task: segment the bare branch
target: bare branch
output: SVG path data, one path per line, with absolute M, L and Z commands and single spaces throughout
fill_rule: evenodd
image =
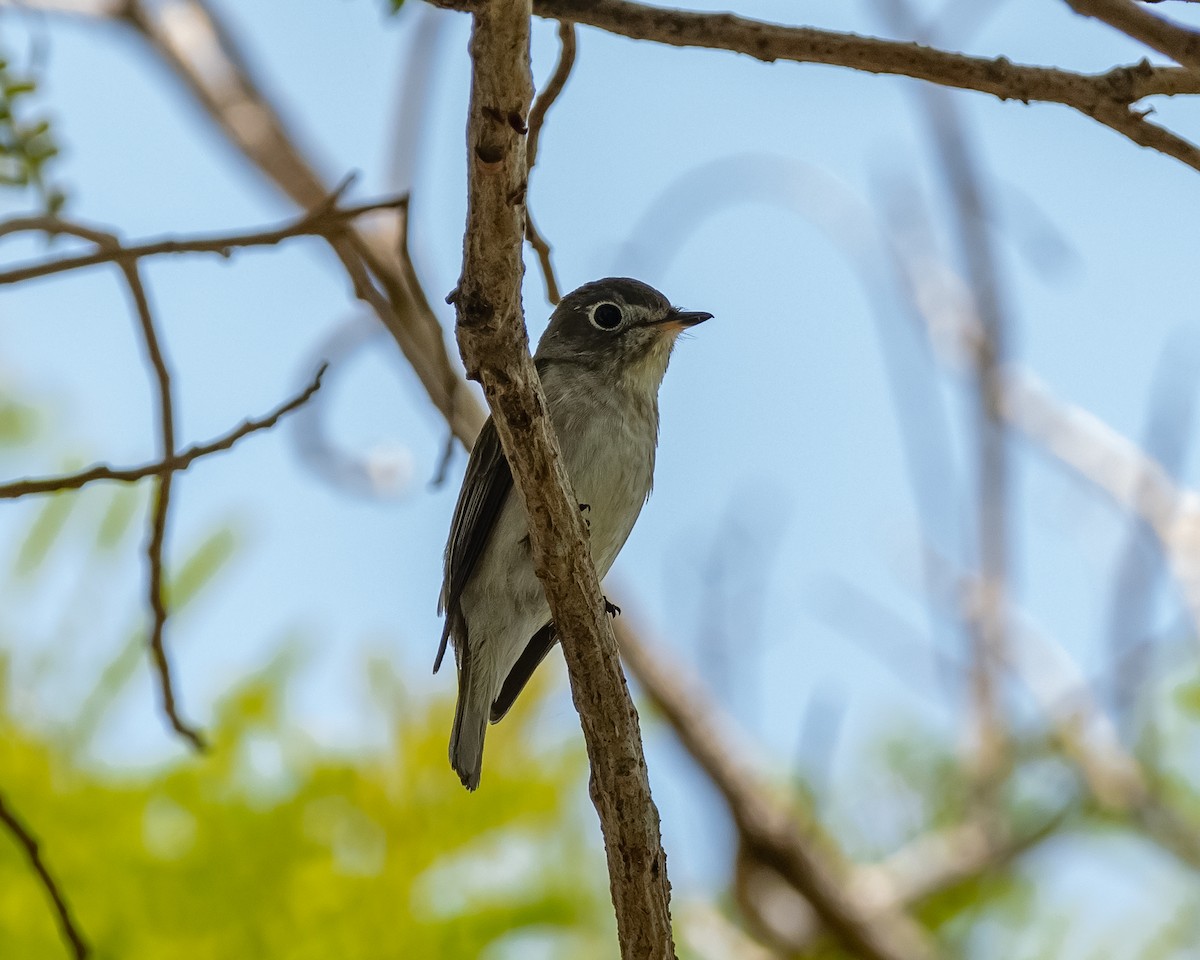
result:
M 552 252 L 549 242 L 545 239 L 537 228 L 527 209 L 525 236 L 537 256 L 545 284 L 547 301 L 555 306 L 561 301 L 561 291 L 559 287 L 551 258 Z
M 529 518 L 532 560 L 543 585 L 567 663 L 574 703 L 579 713 L 591 767 L 591 795 L 602 825 L 622 958 L 670 960 L 675 956 L 669 909 L 669 885 L 656 808 L 652 800 L 636 711 L 621 672 L 619 656 L 586 540 L 586 531 L 546 410 L 545 399 L 529 353 L 520 297 L 527 167 L 525 141 L 532 86 L 529 63 L 529 0 L 496 0 L 475 12 L 470 49 L 473 63 L 468 134 L 468 212 L 462 279 L 452 298 L 458 308 L 458 342 L 469 374 L 482 382 L 501 442 Z
M 43 859 L 38 841 L 29 829 L 22 822 L 0 794 L 0 820 L 21 848 L 52 902 L 58 924 L 74 958 L 84 960 L 90 955 L 90 949 L 74 917 L 61 888 Z
M 19 217 L 0 223 L 0 237 L 19 232 L 42 232 L 52 235 L 67 233 L 97 243 L 100 247 L 95 251 L 48 260 L 0 272 L 0 285 L 11 284 L 126 258 L 140 258 L 168 254 L 208 253 L 229 257 L 234 249 L 278 244 L 295 237 L 337 235 L 354 219 L 374 211 L 402 209 L 409 202 L 406 195 L 344 208 L 320 206 L 285 224 L 251 231 L 205 236 L 149 240 L 131 244 L 122 244 L 109 232 L 52 217 Z
M 165 626 L 168 615 L 164 595 L 163 554 L 169 510 L 173 473 L 169 471 L 156 475 L 152 499 L 149 534 L 146 547 L 148 570 L 148 600 L 152 616 L 149 638 L 149 645 L 158 678 L 163 710 L 172 728 L 197 751 L 205 751 L 206 745 L 198 731 L 182 719 L 178 712 L 171 673 L 164 643 Z M 176 454 L 174 432 L 174 407 L 171 377 L 157 332 L 146 292 L 135 259 L 122 258 L 117 261 L 133 298 L 145 351 L 153 372 L 153 380 L 158 396 L 158 423 L 163 460 L 173 459 Z
M 322 364 L 311 383 L 300 393 L 261 418 L 249 419 L 216 439 L 189 447 L 170 458 L 135 467 L 114 467 L 102 463 L 73 474 L 20 480 L 0 485 L 0 500 L 78 489 L 98 481 L 135 482 L 148 477 L 185 471 L 197 460 L 219 452 L 228 450 L 248 435 L 274 427 L 283 417 L 304 405 L 319 390 L 327 365 Z

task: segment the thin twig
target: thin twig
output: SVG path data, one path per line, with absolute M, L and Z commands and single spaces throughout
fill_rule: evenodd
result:
M 526 155 L 528 168 L 532 170 L 536 163 L 541 132 L 548 112 L 563 91 L 575 63 L 577 52 L 577 43 L 575 25 L 569 20 L 561 20 L 558 26 L 558 36 L 560 44 L 560 56 L 552 75 L 534 100 L 529 113 Z
M 110 238 L 95 251 L 47 260 L 0 272 L 0 286 L 128 258 L 137 259 L 165 254 L 209 253 L 227 257 L 237 248 L 275 245 L 291 238 L 305 236 L 328 236 L 340 232 L 348 222 L 373 211 L 399 209 L 409 202 L 406 195 L 344 208 L 315 209 L 279 226 L 242 232 L 204 236 L 150 240 L 123 245 L 110 234 L 94 228 L 52 217 L 21 217 L 0 223 L 0 236 L 20 232 L 42 232 L 52 235 L 66 233 L 99 243 L 97 237 Z
M 0 820 L 21 848 L 52 902 L 57 921 L 74 957 L 78 960 L 85 960 L 90 954 L 90 949 L 74 917 L 63 891 L 43 859 L 37 839 L 0 794 Z
M 548 242 L 537 228 L 531 215 L 527 209 L 525 228 L 525 237 L 537 255 L 540 269 L 544 279 L 547 301 L 556 306 L 561 301 L 561 295 L 551 257 L 552 250 Z
M 152 615 L 149 645 L 158 678 L 163 710 L 172 728 L 197 751 L 205 751 L 206 745 L 199 732 L 179 716 L 170 668 L 165 648 L 164 635 L 168 612 L 164 595 L 164 547 L 169 511 L 173 471 L 156 474 L 150 516 L 150 530 L 146 547 L 148 570 L 148 600 Z M 145 289 L 140 277 L 136 260 L 122 257 L 118 262 L 133 298 L 145 351 L 153 372 L 153 379 L 158 397 L 158 424 L 163 461 L 176 457 L 173 394 L 171 376 L 161 345 Z
M 541 132 L 548 112 L 563 90 L 575 63 L 577 47 L 575 27 L 572 22 L 564 20 L 559 22 L 558 33 L 560 44 L 560 56 L 553 73 L 534 101 L 529 113 L 526 158 L 530 179 L 536 161 Z M 556 306 L 562 298 L 552 262 L 550 245 L 535 225 L 526 196 L 525 237 L 536 252 L 546 288 L 547 301 Z
M 305 404 L 320 388 L 327 365 L 322 364 L 311 383 L 300 393 L 261 418 L 248 419 L 216 439 L 189 447 L 174 456 L 141 466 L 121 467 L 99 464 L 76 473 L 49 477 L 24 479 L 0 485 L 0 500 L 79 489 L 94 482 L 107 481 L 131 483 L 149 477 L 185 471 L 196 461 L 215 453 L 228 450 L 248 435 L 274 427 L 282 418 Z

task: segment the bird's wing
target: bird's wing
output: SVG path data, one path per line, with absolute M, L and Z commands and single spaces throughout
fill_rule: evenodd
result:
M 486 546 L 512 485 L 512 475 L 493 422 L 489 416 L 472 450 L 453 518 L 444 558 L 444 577 L 438 612 L 445 612 L 446 620 L 434 666 L 435 673 L 440 667 L 452 629 L 461 625 L 460 599 L 462 592 Z
M 548 622 L 531 639 L 507 676 L 490 709 L 490 723 L 496 723 L 503 718 L 527 684 L 533 673 L 553 647 L 558 638 L 553 622 Z

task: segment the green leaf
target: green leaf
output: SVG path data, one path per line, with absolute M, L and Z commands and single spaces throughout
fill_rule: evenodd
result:
M 183 609 L 211 581 L 232 556 L 237 546 L 237 539 L 231 527 L 225 526 L 210 534 L 183 563 L 177 574 L 168 578 L 164 591 L 169 609 Z
M 114 490 L 97 530 L 96 545 L 102 550 L 111 550 L 119 546 L 129 529 L 140 501 L 138 490 L 134 486 L 121 484 Z
M 15 446 L 30 442 L 35 435 L 38 421 L 36 410 L 13 400 L 0 400 L 0 445 Z
M 14 566 L 14 573 L 19 576 L 28 576 L 41 565 L 62 532 L 66 522 L 75 505 L 77 499 L 71 491 L 50 495 L 31 526 L 20 546 Z
M 1200 678 L 1182 684 L 1176 688 L 1174 696 L 1177 704 L 1181 711 L 1193 718 L 1200 718 Z

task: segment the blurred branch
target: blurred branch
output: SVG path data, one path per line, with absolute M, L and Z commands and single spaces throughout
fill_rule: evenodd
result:
M 112 239 L 92 252 L 67 256 L 0 271 L 0 286 L 104 263 L 168 254 L 209 253 L 229 257 L 236 248 L 276 245 L 292 238 L 306 236 L 334 236 L 344 231 L 349 222 L 365 214 L 376 211 L 402 209 L 408 202 L 407 195 L 343 208 L 330 204 L 338 198 L 336 193 L 300 217 L 277 227 L 217 235 L 150 240 L 124 245 L 108 232 L 67 222 L 55 217 L 18 217 L 0 223 L 0 237 L 18 232 L 39 231 L 52 236 L 65 232 L 95 242 L 98 236 Z
M 675 954 L 670 915 L 669 883 L 658 814 L 651 795 L 636 710 L 622 674 L 619 655 L 588 546 L 584 521 L 563 464 L 536 370 L 530 357 L 521 301 L 524 206 L 528 173 L 525 137 L 532 93 L 529 59 L 530 0 L 494 0 L 473 16 L 470 46 L 472 74 L 467 133 L 467 215 L 461 282 L 450 298 L 458 310 L 457 338 L 468 374 L 482 383 L 499 437 L 528 518 L 532 561 L 543 586 L 567 664 L 573 699 L 583 729 L 591 771 L 590 793 L 602 827 L 621 955 L 626 960 L 673 960 Z
M 545 87 L 539 92 L 530 109 L 526 152 L 528 170 L 531 177 L 535 165 L 541 132 L 547 113 L 564 88 L 575 62 L 577 45 L 574 24 L 568 21 L 560 21 L 558 32 L 561 49 L 560 56 L 555 68 Z M 535 226 L 526 198 L 526 213 L 525 236 L 537 254 L 546 288 L 548 302 L 555 305 L 559 303 L 561 295 L 551 260 L 551 247 Z
M 1200 494 L 1178 488 L 1161 465 L 1090 413 L 1057 400 L 1039 380 L 1010 366 L 1001 371 L 997 410 L 1006 425 L 1020 433 L 1146 523 L 1157 536 L 1181 590 L 1193 624 L 1200 623 Z M 1093 696 L 1073 657 L 1047 637 L 1010 629 L 1011 636 L 1031 641 L 1011 663 L 1033 693 L 1065 755 L 1077 765 L 1101 809 L 1128 812 L 1144 833 L 1192 867 L 1200 866 L 1200 829 L 1184 820 L 1157 791 L 1150 775 L 1133 755 L 1124 750 L 1109 719 Z M 916 264 L 908 251 L 896 249 L 897 259 L 908 278 L 908 291 L 938 345 L 948 356 L 973 355 L 973 342 L 979 335 L 978 318 L 966 311 L 949 290 L 932 291 L 940 278 L 927 276 L 929 264 Z
M 85 960 L 90 954 L 90 950 L 66 900 L 61 888 L 49 870 L 41 854 L 38 841 L 0 794 L 0 821 L 21 848 L 52 902 L 57 921 L 73 955 L 78 960 Z
M 389 138 L 387 189 L 406 192 L 412 189 L 419 160 L 419 147 L 423 140 L 425 122 L 434 99 L 430 94 L 435 68 L 443 51 L 443 39 L 451 17 L 427 5 L 422 5 L 412 12 L 415 21 L 405 35 L 404 63 L 397 88 L 392 114 L 394 118 Z
M 101 481 L 135 482 L 145 478 L 185 471 L 197 460 L 218 452 L 228 450 L 249 434 L 273 428 L 283 417 L 304 405 L 318 390 L 327 367 L 323 364 L 318 370 L 312 382 L 300 393 L 261 418 L 248 419 L 217 439 L 189 447 L 166 459 L 135 467 L 115 467 L 104 464 L 95 465 L 77 473 L 50 477 L 24 479 L 0 485 L 0 499 L 16 499 L 22 497 L 78 489 L 91 483 Z
M 894 960 L 937 957 L 937 950 L 923 930 L 901 911 L 887 905 L 874 910 L 855 896 L 844 866 L 815 840 L 813 826 L 801 821 L 797 813 L 780 805 L 742 759 L 749 752 L 733 738 L 717 706 L 679 662 L 667 665 L 622 618 L 614 624 L 622 655 L 654 706 L 661 712 L 685 748 L 722 795 L 737 828 L 742 846 L 758 862 L 772 869 L 803 895 L 827 929 L 851 954 L 872 960 Z
M 1008 754 L 1008 733 L 997 669 L 1006 647 L 1005 616 L 1009 552 L 1008 522 L 1010 485 L 1005 429 L 997 409 L 1001 366 L 1009 355 L 1008 330 L 998 274 L 999 265 L 990 231 L 990 213 L 983 169 L 971 145 L 964 121 L 945 90 L 926 86 L 916 91 L 932 135 L 942 173 L 952 200 L 958 248 L 963 251 L 978 335 L 972 340 L 976 411 L 974 427 L 976 450 L 976 537 L 979 572 L 975 603 L 961 615 L 972 641 L 971 690 L 977 753 L 974 772 L 981 799 L 991 806 Z M 917 28 L 906 0 L 881 0 L 880 5 L 892 26 L 909 32 Z
M 852 867 L 844 888 L 871 913 L 912 909 L 961 885 L 1007 868 L 1015 859 L 1055 833 L 1065 820 L 1065 810 L 1040 821 L 1035 827 L 1018 830 L 999 830 L 991 816 L 924 833 L 879 863 Z M 735 871 L 735 896 L 739 907 L 759 936 L 776 950 L 788 956 L 803 955 L 816 948 L 825 931 L 807 901 L 771 867 L 754 858 L 742 846 L 739 850 Z
M 1143 639 L 1150 631 L 1159 586 L 1167 572 L 1165 558 L 1152 533 L 1136 516 L 1129 517 L 1125 541 L 1114 566 L 1107 640 L 1108 656 L 1102 688 L 1107 691 L 1116 726 L 1130 743 L 1137 737 L 1138 710 L 1149 681 L 1154 647 Z M 1189 329 L 1181 329 L 1169 338 L 1159 356 L 1148 397 L 1146 418 L 1140 439 L 1141 448 L 1161 465 L 1170 477 L 1179 477 L 1192 446 L 1196 416 L 1196 385 L 1200 367 L 1200 343 Z
M 1006 374 L 1001 410 L 1006 421 L 1030 440 L 1144 522 L 1153 531 L 1162 546 L 1193 622 L 1200 625 L 1200 494 L 1177 486 L 1167 470 L 1133 443 L 1085 410 L 1062 403 L 1038 380 L 1025 372 L 1011 371 Z

